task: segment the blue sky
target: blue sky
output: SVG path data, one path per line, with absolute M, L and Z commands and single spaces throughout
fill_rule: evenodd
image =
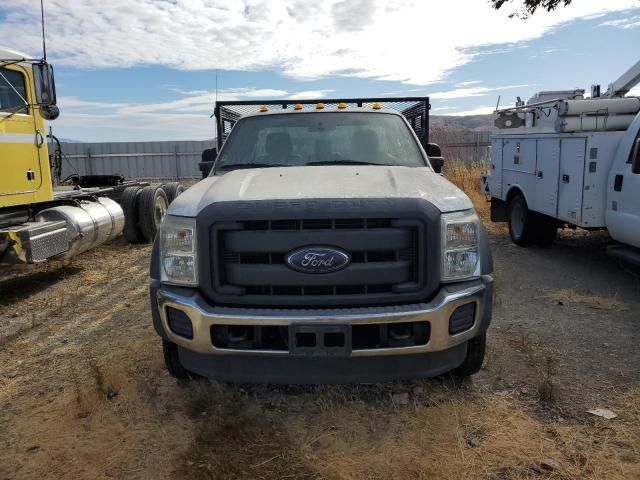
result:
M 449 0 L 445 2 L 399 0 L 392 5 L 381 0 L 330 0 L 322 2 L 247 0 L 113 0 L 109 3 L 90 0 L 46 0 L 49 56 L 56 67 L 61 117 L 51 124 L 57 136 L 85 141 L 124 141 L 206 139 L 214 136 L 213 122 L 209 118 L 214 105 L 216 69 L 218 69 L 218 98 L 282 98 L 323 96 L 338 97 L 408 95 L 430 95 L 434 114 L 489 113 L 500 95 L 502 104 L 512 104 L 516 96 L 526 99 L 539 90 L 585 88 L 599 82 L 604 88 L 640 58 L 640 0 L 575 1 L 573 6 L 548 14 L 543 11 L 528 19 L 508 18 L 509 11 L 495 12 L 483 0 Z M 38 56 L 38 11 L 32 11 L 32 0 L 3 0 L 0 10 L 0 37 L 16 39 L 9 47 Z

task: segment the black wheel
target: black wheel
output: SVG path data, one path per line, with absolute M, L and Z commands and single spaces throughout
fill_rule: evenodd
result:
M 476 373 L 481 369 L 484 360 L 486 347 L 486 334 L 483 334 L 468 341 L 467 346 L 467 353 L 464 362 L 450 373 L 457 377 L 467 377 Z
M 536 231 L 536 214 L 528 209 L 527 204 L 524 198 L 521 194 L 517 194 L 509 201 L 508 208 L 509 232 L 513 242 L 520 246 L 526 247 L 534 244 L 537 240 Z
M 125 223 L 123 231 L 123 234 L 126 240 L 131 243 L 137 243 L 142 242 L 143 238 L 138 226 L 138 213 L 137 200 L 141 190 L 141 188 L 137 186 L 126 187 L 121 196 L 120 203 L 125 216 Z
M 176 378 L 182 380 L 187 380 L 192 378 L 192 376 L 182 365 L 179 358 L 178 349 L 177 345 L 164 339 L 162 342 L 164 359 L 166 368 L 171 375 Z
M 161 222 L 165 215 L 169 204 L 167 197 L 163 189 L 158 186 L 147 186 L 142 189 L 138 197 L 137 205 L 138 213 L 138 225 L 143 238 L 146 242 L 151 242 L 154 240 Z
M 543 215 L 538 216 L 536 233 L 537 235 L 537 243 L 539 246 L 548 248 L 551 247 L 556 238 L 558 229 L 558 225 L 556 221 Z
M 171 204 L 175 198 L 185 191 L 184 187 L 181 183 L 177 182 L 168 182 L 170 183 L 163 184 L 162 187 L 167 197 L 169 204 Z

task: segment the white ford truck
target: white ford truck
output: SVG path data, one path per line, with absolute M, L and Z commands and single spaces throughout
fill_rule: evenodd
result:
M 590 98 L 584 98 L 584 90 L 553 91 L 539 92 L 525 104 L 521 101 L 513 108 L 496 111 L 495 124 L 500 130 L 492 137 L 491 167 L 485 180 L 486 191 L 492 198 L 492 221 L 508 221 L 511 239 L 520 246 L 538 244 L 548 246 L 554 241 L 558 228 L 565 225 L 592 230 L 606 229 L 617 244 L 609 246 L 609 254 L 640 264 L 640 98 L 626 95 L 632 87 L 640 82 L 640 61 L 600 94 L 600 86 L 593 86 Z
M 493 299 L 492 260 L 486 233 L 468 197 L 435 171 L 443 167 L 437 146 L 427 143 L 429 99 L 423 97 L 406 99 L 373 99 L 310 101 L 220 102 L 215 106 L 220 149 L 210 174 L 173 201 L 164 220 L 152 254 L 150 296 L 154 328 L 162 339 L 167 370 L 179 379 L 197 375 L 232 382 L 308 383 L 365 382 L 435 376 L 447 372 L 466 377 L 478 371 L 482 364 Z

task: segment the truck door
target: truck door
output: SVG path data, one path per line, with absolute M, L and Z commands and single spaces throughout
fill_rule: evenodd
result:
M 558 210 L 557 217 L 572 224 L 581 224 L 582 200 L 582 196 L 584 180 L 584 170 L 586 146 L 586 138 L 582 137 L 575 138 L 562 138 L 560 145 L 560 164 L 558 196 Z
M 629 128 L 628 133 L 621 141 L 609 176 L 607 192 L 607 200 L 606 223 L 611 237 L 617 241 L 640 248 L 640 173 L 632 173 L 633 148 L 636 140 L 640 139 L 640 113 Z
M 35 114 L 32 107 L 24 104 L 30 97 L 30 91 L 27 70 L 19 65 L 13 65 L 9 67 L 0 67 L 0 202 L 0 207 L 28 201 L 22 194 L 36 192 L 42 184 L 39 156 L 39 147 L 42 143 L 42 135 L 36 131 Z M 14 201 L 8 197 L 19 195 L 23 198 L 19 201 Z

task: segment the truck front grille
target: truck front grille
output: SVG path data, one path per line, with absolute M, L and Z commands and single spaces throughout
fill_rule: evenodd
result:
M 331 298 L 331 304 L 358 305 L 401 303 L 404 295 L 419 291 L 425 285 L 425 243 L 424 223 L 413 219 L 359 218 L 355 219 L 301 219 L 239 222 L 235 224 L 214 226 L 212 234 L 217 238 L 218 268 L 212 268 L 215 284 L 219 293 L 235 297 L 238 303 L 248 305 L 300 305 L 314 307 L 327 305 L 327 299 Z M 305 246 L 327 246 L 340 248 L 351 255 L 351 264 L 337 272 L 318 274 L 295 271 L 286 264 L 287 252 Z

